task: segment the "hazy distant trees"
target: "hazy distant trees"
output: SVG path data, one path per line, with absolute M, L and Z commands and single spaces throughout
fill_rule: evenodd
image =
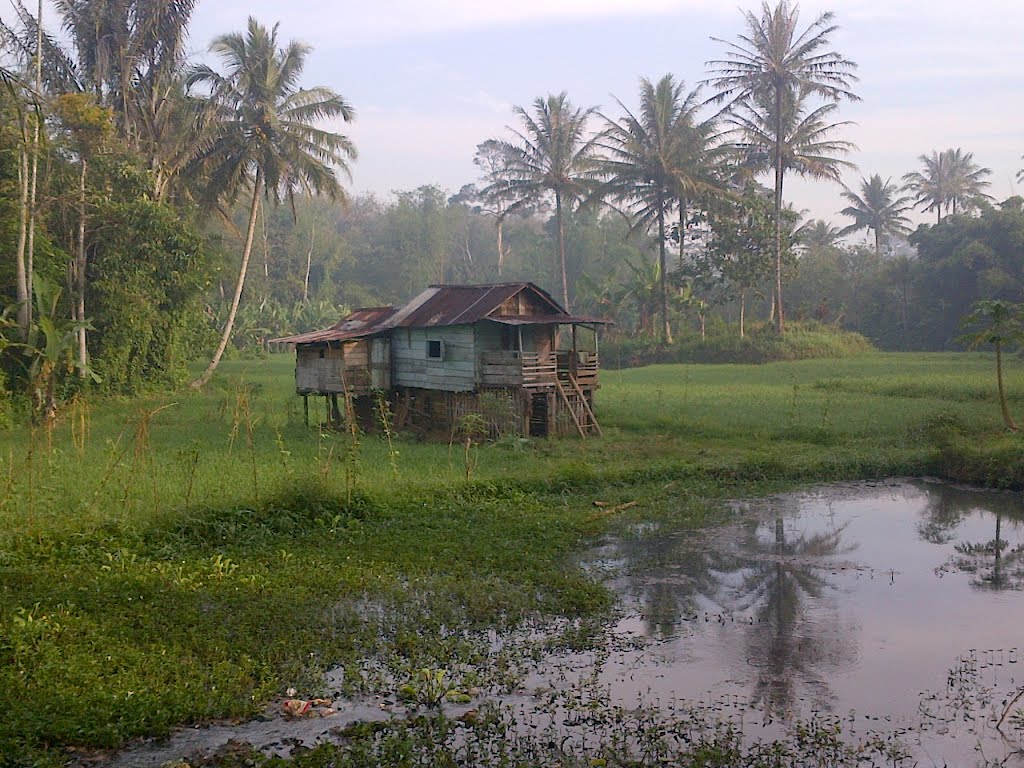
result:
M 801 243 L 810 247 L 822 247 L 835 245 L 841 237 L 841 230 L 828 222 L 820 219 L 816 219 L 805 223 L 799 230 L 797 234 Z
M 762 160 L 757 169 L 772 172 L 774 180 L 776 283 L 775 287 L 776 331 L 784 331 L 782 233 L 783 183 L 787 170 L 815 178 L 838 179 L 840 164 L 836 157 L 849 151 L 853 145 L 826 137 L 842 124 L 829 123 L 836 102 L 859 99 L 851 89 L 857 78 L 853 73 L 855 63 L 828 48 L 832 33 L 836 31 L 832 13 L 825 13 L 800 31 L 798 7 L 782 0 L 774 8 L 764 1 L 759 16 L 750 11 L 744 13 L 747 30 L 734 42 L 712 38 L 726 45 L 725 58 L 708 62 L 713 71 L 708 81 L 716 90 L 715 102 L 725 103 L 731 125 L 738 133 L 745 150 Z M 825 105 L 814 108 L 811 99 L 823 100 Z
M 504 226 L 505 220 L 510 213 L 511 206 L 516 202 L 512 193 L 511 183 L 506 172 L 505 154 L 499 141 L 491 139 L 478 144 L 473 163 L 482 171 L 484 188 L 475 191 L 475 202 L 479 204 L 480 210 L 494 219 L 496 232 L 497 262 L 497 274 L 501 277 L 505 259 Z
M 881 244 L 887 235 L 907 233 L 910 222 L 904 214 L 909 208 L 910 198 L 900 194 L 901 189 L 889 179 L 883 182 L 879 174 L 873 174 L 870 178 L 861 180 L 860 195 L 846 187 L 841 195 L 852 204 L 839 213 L 853 219 L 853 223 L 841 230 L 839 234 L 844 235 L 866 229 L 874 233 L 875 254 L 881 255 Z
M 944 219 L 941 225 L 921 225 L 908 238 L 917 251 L 917 257 L 879 258 L 873 249 L 815 242 L 804 235 L 802 250 L 790 291 L 796 312 L 859 331 L 887 349 L 945 349 L 956 345 L 959 321 L 977 301 L 993 300 L 1017 303 L 1024 301 L 1024 225 L 1024 200 L 1012 197 L 997 206 L 984 208 L 978 217 L 954 216 Z
M 983 190 L 990 185 L 984 178 L 992 173 L 990 169 L 978 166 L 973 160 L 973 154 L 956 148 L 919 156 L 924 169 L 906 174 L 903 179 L 907 190 L 915 196 L 915 203 L 925 211 L 935 211 L 937 223 L 941 222 L 944 214 L 966 213 L 978 208 L 981 203 L 991 199 Z

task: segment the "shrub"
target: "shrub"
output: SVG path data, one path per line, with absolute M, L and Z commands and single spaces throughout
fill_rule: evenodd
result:
M 605 341 L 601 346 L 603 367 L 615 369 L 662 363 L 723 363 L 756 364 L 780 361 L 817 358 L 839 358 L 859 355 L 873 350 L 870 342 L 860 334 L 813 322 L 792 324 L 784 335 L 778 335 L 768 325 L 742 338 L 737 335 L 710 336 L 702 340 L 699 336 L 689 335 L 678 339 L 670 345 L 665 345 L 650 337 Z

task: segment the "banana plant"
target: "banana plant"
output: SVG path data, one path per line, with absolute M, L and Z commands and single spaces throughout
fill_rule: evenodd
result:
M 42 276 L 35 275 L 33 283 L 36 311 L 27 340 L 21 347 L 28 360 L 27 365 L 33 420 L 49 425 L 56 417 L 58 406 L 58 385 L 64 375 L 77 372 L 83 380 L 87 379 L 98 383 L 102 380 L 90 367 L 77 359 L 76 354 L 78 333 L 80 329 L 94 330 L 89 320 L 80 321 L 68 319 L 62 315 L 60 302 L 62 288 Z

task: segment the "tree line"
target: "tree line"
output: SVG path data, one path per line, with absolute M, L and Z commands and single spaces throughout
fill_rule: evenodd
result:
M 267 203 L 293 202 L 298 195 L 344 199 L 341 179 L 357 152 L 347 137 L 319 127 L 329 118 L 353 119 L 354 111 L 345 99 L 327 87 L 303 87 L 301 77 L 309 46 L 278 40 L 277 27 L 267 28 L 251 17 L 244 32 L 221 35 L 209 46 L 218 66 L 189 63 L 183 47 L 195 0 L 154 3 L 143 0 L 56 0 L 62 36 L 42 27 L 43 0 L 31 11 L 15 0 L 16 23 L 0 26 L 4 58 L 0 107 L 5 119 L 0 141 L 0 195 L 3 207 L 3 245 L 14 256 L 3 264 L 5 367 L 9 377 L 26 378 L 36 414 L 53 415 L 58 386 L 93 380 L 116 392 L 179 384 L 197 351 L 213 345 L 210 365 L 192 384 L 200 387 L 208 380 L 232 338 L 260 213 Z M 240 236 L 242 257 L 224 314 L 207 293 L 225 262 L 216 230 L 226 226 Z M 245 198 L 248 214 L 239 233 L 232 221 L 232 208 Z M 214 330 L 208 319 L 224 320 Z
M 355 107 L 330 88 L 301 83 L 309 46 L 278 40 L 278 30 L 250 19 L 245 30 L 216 37 L 210 48 L 215 65 L 192 64 L 183 46 L 196 1 L 56 0 L 60 31 L 42 28 L 42 1 L 32 10 L 15 0 L 16 21 L 0 28 L 3 60 L 0 76 L 0 247 L 12 256 L 0 264 L 7 380 L 27 380 L 39 411 L 51 411 L 60 392 L 90 381 L 113 392 L 181 384 L 188 361 L 209 352 L 211 362 L 193 384 L 203 386 L 227 350 L 328 324 L 349 306 L 400 302 L 429 282 L 532 280 L 550 288 L 568 308 L 616 318 L 615 334 L 672 337 L 729 322 L 743 335 L 751 310 L 762 312 L 780 334 L 788 317 L 808 317 L 856 328 L 889 347 L 940 347 L 953 337 L 947 317 L 993 292 L 1017 300 L 1021 289 L 1012 252 L 1019 235 L 1019 201 L 994 207 L 985 190 L 990 172 L 960 148 L 931 152 L 899 183 L 872 174 L 845 192 L 847 227 L 805 222 L 784 201 L 785 180 L 795 175 L 838 182 L 855 147 L 841 137 L 840 103 L 857 99 L 855 63 L 831 48 L 834 14 L 824 13 L 802 26 L 798 7 L 785 0 L 743 14 L 744 30 L 733 40 L 715 38 L 724 51 L 692 90 L 673 75 L 641 80 L 635 107 L 616 99 L 617 116 L 575 105 L 564 91 L 516 108 L 510 134 L 481 141 L 474 158 L 481 175 L 452 196 L 430 184 L 383 201 L 367 196 L 348 201 L 343 185 L 357 150 L 345 136 L 322 128 L 325 118 L 355 119 Z M 836 238 L 861 230 L 874 235 L 874 249 L 841 247 Z M 909 236 L 908 210 L 935 211 L 936 223 Z M 955 296 L 936 275 L 957 276 Z

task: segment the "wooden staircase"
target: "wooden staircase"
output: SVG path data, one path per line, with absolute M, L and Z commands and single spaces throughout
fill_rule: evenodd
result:
M 602 431 L 587 397 L 573 374 L 569 372 L 559 376 L 556 380 L 556 387 L 560 399 L 570 415 L 577 430 L 582 438 L 586 438 L 588 434 L 596 433 L 599 437 L 603 435 Z

